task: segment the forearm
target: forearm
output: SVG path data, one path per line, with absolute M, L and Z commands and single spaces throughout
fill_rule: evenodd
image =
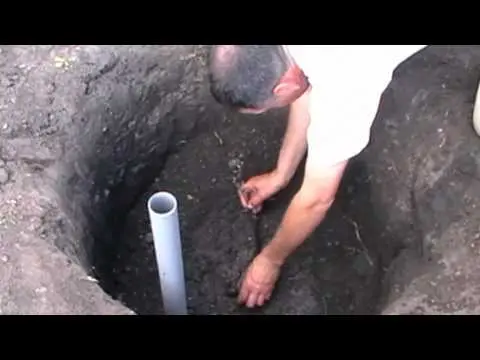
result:
M 263 250 L 263 254 L 276 263 L 280 265 L 284 263 L 288 256 L 296 250 L 311 234 L 315 229 L 323 220 L 331 204 L 319 202 L 321 203 L 312 204 L 303 199 L 301 196 L 297 195 L 292 200 L 275 235 L 272 240 Z
M 291 105 L 290 110 L 288 123 L 281 149 L 279 153 L 276 170 L 283 180 L 285 186 L 291 179 L 306 152 L 307 146 L 307 140 L 306 135 L 309 122 L 308 107 L 307 98 L 297 99 L 298 102 Z
M 336 193 L 344 171 L 348 161 L 344 161 L 335 165 L 323 168 L 315 168 L 312 164 L 307 161 L 305 177 L 302 186 L 292 200 L 272 241 L 263 249 L 262 253 L 274 262 L 280 265 L 283 264 L 289 255 L 308 238 L 315 229 L 323 220 L 327 212 L 334 201 Z

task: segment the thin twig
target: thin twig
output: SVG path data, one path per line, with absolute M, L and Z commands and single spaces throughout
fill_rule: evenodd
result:
M 363 249 L 367 260 L 372 267 L 374 266 L 374 264 L 369 254 L 368 250 L 365 245 L 361 238 L 359 228 L 357 223 L 353 220 L 347 217 L 345 218 L 353 225 L 355 232 L 356 237 Z
M 216 138 L 218 141 L 221 147 L 222 145 L 223 147 L 224 142 L 222 138 L 220 136 L 215 130 L 213 133 Z

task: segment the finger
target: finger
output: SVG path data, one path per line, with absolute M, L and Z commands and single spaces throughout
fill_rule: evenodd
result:
M 251 209 L 261 209 L 261 208 L 264 198 L 259 192 L 253 192 L 255 193 L 251 193 L 249 198 L 248 200 L 248 204 Z
M 246 208 L 250 208 L 250 201 L 251 197 L 254 192 L 254 190 L 246 187 L 243 187 L 239 189 L 239 195 L 242 206 Z
M 239 188 L 237 192 L 241 203 L 243 207 L 247 207 L 247 198 L 246 198 L 244 190 L 241 188 Z
M 252 291 L 249 295 L 246 305 L 249 308 L 254 308 L 257 303 L 258 296 L 257 293 L 253 292 Z
M 245 197 L 243 193 L 239 192 L 239 197 L 242 207 L 247 208 L 248 208 L 248 201 L 246 197 Z
M 257 298 L 256 305 L 261 306 L 263 306 L 265 302 L 265 296 L 263 294 L 259 294 Z
M 245 281 L 243 281 L 242 285 L 241 285 L 237 300 L 239 304 L 242 304 L 246 303 L 247 300 L 249 295 L 248 287 L 246 285 Z

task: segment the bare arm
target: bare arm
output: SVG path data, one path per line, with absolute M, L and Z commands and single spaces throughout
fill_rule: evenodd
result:
M 307 167 L 303 184 L 298 193 L 294 196 L 274 237 L 270 243 L 263 249 L 262 254 L 278 265 L 282 265 L 290 254 L 306 240 L 324 218 L 334 200 L 341 179 L 348 161 L 345 161 L 336 165 L 322 169 L 318 169 L 312 170 Z
M 309 123 L 309 110 L 308 108 L 309 94 L 308 92 L 291 104 L 290 109 L 288 123 L 281 149 L 279 153 L 276 170 L 275 171 L 281 180 L 282 186 L 286 186 L 293 176 L 307 149 L 307 141 L 306 136 Z

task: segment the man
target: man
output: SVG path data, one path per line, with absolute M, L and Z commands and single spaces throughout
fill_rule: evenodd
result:
M 304 178 L 301 188 L 292 199 L 279 227 L 273 238 L 250 264 L 243 278 L 239 294 L 239 302 L 249 307 L 261 306 L 270 298 L 282 266 L 290 254 L 303 243 L 321 222 L 334 201 L 336 192 L 348 161 L 367 146 L 370 136 L 370 129 L 376 114 L 381 95 L 391 79 L 392 73 L 398 64 L 426 45 L 395 46 L 391 45 L 376 46 L 364 45 L 214 45 L 211 51 L 209 66 L 212 95 L 221 103 L 245 113 L 257 114 L 279 107 L 290 106 L 288 125 L 275 169 L 247 180 L 238 192 L 243 206 L 255 212 L 260 211 L 264 201 L 282 189 L 289 183 L 308 148 Z

